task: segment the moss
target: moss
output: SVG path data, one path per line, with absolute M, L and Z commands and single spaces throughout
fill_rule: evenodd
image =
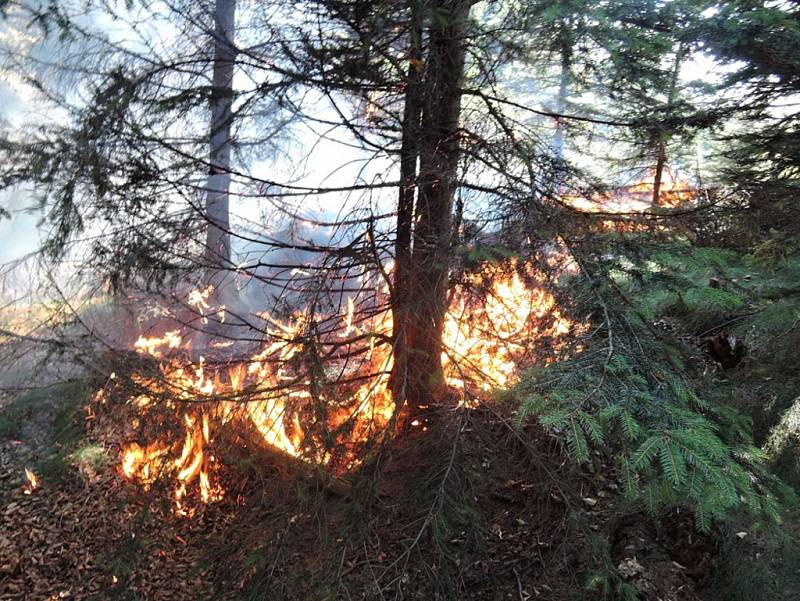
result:
M 84 468 L 89 468 L 98 471 L 109 463 L 109 458 L 104 448 L 95 444 L 89 444 L 80 447 L 70 455 L 70 461 L 79 467 Z
M 22 439 L 35 447 L 40 458 L 33 467 L 36 472 L 46 480 L 59 480 L 66 476 L 72 463 L 71 454 L 80 446 L 85 434 L 82 406 L 88 397 L 90 389 L 86 381 L 69 381 L 29 391 L 17 397 L 5 408 L 0 425 L 0 437 L 6 440 L 13 439 Z

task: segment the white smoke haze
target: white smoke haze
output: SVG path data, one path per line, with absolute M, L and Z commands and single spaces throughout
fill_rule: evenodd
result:
M 370 161 L 352 140 L 336 141 L 332 132 L 321 133 L 307 122 L 293 134 L 291 120 L 273 124 L 265 143 L 242 150 L 256 161 L 248 169 L 256 175 L 266 173 L 270 181 L 284 182 L 298 188 L 349 186 L 355 181 L 367 182 L 363 164 Z M 236 313 L 250 317 L 296 301 L 301 292 L 299 272 L 305 267 L 314 268 L 322 253 L 286 248 L 270 248 L 270 244 L 237 241 L 234 233 L 234 253 L 237 264 L 257 263 L 253 273 L 237 273 L 237 294 L 226 294 L 229 302 L 238 304 Z M 66 98 L 80 106 L 84 92 L 58 65 L 70 64 L 71 56 L 88 49 L 65 45 L 62 41 L 35 36 L 13 10 L 3 29 L 3 42 L 10 61 L 17 53 L 32 52 L 44 73 L 52 74 Z M 240 195 L 233 186 L 232 222 L 254 226 L 245 231 L 248 239 L 270 239 L 284 245 L 329 246 L 337 232 L 297 221 L 294 225 L 286 215 L 281 215 L 281 223 L 265 223 L 263 219 L 269 206 L 256 197 Z M 148 19 L 117 6 L 121 19 L 115 19 L 103 11 L 87 14 L 78 19 L 79 23 L 134 51 L 146 49 L 145 40 L 155 52 L 181 32 L 166 18 L 159 20 L 157 7 L 150 6 Z M 0 263 L 7 265 L 7 285 L 15 279 L 10 264 L 38 248 L 41 213 L 35 207 L 35 196 L 29 191 L 18 191 L 3 197 L 2 204 L 13 218 L 0 221 Z M 5 69 L 8 78 L 2 89 L 2 112 L 10 127 L 19 128 L 63 117 L 21 81 L 13 78 L 13 69 Z M 335 216 L 362 201 L 340 195 L 309 196 L 286 208 L 288 213 L 301 214 L 316 221 L 335 221 Z M 235 84 L 239 89 L 259 83 L 248 80 L 243 71 L 237 71 Z M 70 261 L 63 262 L 64 277 L 68 280 L 79 275 L 70 271 Z M 185 296 L 185 289 L 163 294 L 173 298 Z M 92 230 L 82 233 L 82 238 L 90 238 L 103 232 Z M 318 117 L 330 118 L 334 113 L 327 107 Z M 73 252 L 78 256 L 81 252 L 79 242 Z M 125 23 L 137 23 L 135 31 Z M 73 10 L 81 9 L 77 2 Z M 249 131 L 239 131 L 245 137 Z M 311 100 L 312 105 L 322 99 Z M 201 286 L 199 281 L 190 284 Z
M 191 269 L 175 283 L 155 289 L 134 283 L 115 296 L 79 267 L 92 238 L 110 233 L 93 226 L 80 234 L 67 259 L 62 262 L 58 274 L 33 274 L 32 278 L 43 277 L 44 292 L 30 292 L 26 299 L 67 305 L 54 322 L 26 329 L 25 336 L 50 337 L 55 331 L 94 353 L 131 350 L 139 336 L 158 336 L 175 329 L 183 329 L 192 345 L 192 355 L 208 354 L 211 339 L 201 333 L 210 326 L 218 337 L 236 342 L 225 350 L 228 357 L 246 356 L 265 341 L 270 319 L 290 319 L 295 312 L 311 307 L 320 315 L 344 315 L 353 301 L 366 313 L 380 308 L 373 289 L 384 285 L 377 262 L 385 272 L 391 267 L 391 247 L 385 234 L 395 226 L 391 211 L 396 203 L 397 187 L 344 191 L 335 190 L 386 184 L 398 178 L 395 158 L 365 145 L 345 125 L 334 126 L 342 109 L 351 117 L 363 109 L 356 98 L 330 97 L 300 88 L 291 97 L 303 110 L 303 118 L 272 114 L 269 106 L 236 128 L 237 148 L 231 192 L 232 264 L 227 277 L 215 293 L 215 306 L 200 307 L 190 302 L 192 296 L 207 289 L 208 281 L 202 268 Z M 81 23 L 130 51 L 166 52 L 184 32 L 156 4 L 144 15 L 119 7 L 119 20 L 101 11 L 81 16 Z M 49 39 L 36 39 L 23 28 L 13 39 L 19 50 L 35 45 L 42 72 L 49 74 L 72 106 L 82 107 L 87 95 L 78 74 L 57 70 L 58 64 L 70 64 L 79 52 L 94 60 L 93 48 L 81 48 Z M 7 263 L 38 248 L 40 212 L 23 213 L 36 202 L 33 194 L 20 191 L 13 201 L 13 219 L 0 221 L 3 238 L 0 262 Z M 8 84 L 16 100 L 2 107 L 11 126 L 21 128 L 65 117 L 20 82 Z M 179 194 L 174 194 L 174 210 L 197 210 L 202 206 L 206 174 L 200 169 L 181 184 L 197 204 L 191 209 Z M 466 217 L 478 222 L 487 221 L 485 206 L 470 192 L 462 191 Z M 258 78 L 241 68 L 234 73 L 234 89 L 241 91 L 269 83 L 265 75 Z M 185 131 L 204 132 L 208 127 L 201 114 L 168 134 L 178 137 Z M 194 52 L 208 53 L 207 41 L 196 35 Z M 488 176 L 475 167 L 472 175 L 479 183 L 489 183 Z M 246 44 L 249 35 L 245 27 L 240 42 Z M 33 279 L 22 277 L 29 288 Z

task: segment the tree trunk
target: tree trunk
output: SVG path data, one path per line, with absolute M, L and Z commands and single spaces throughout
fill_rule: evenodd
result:
M 221 270 L 229 268 L 231 259 L 229 227 L 229 200 L 231 157 L 231 136 L 234 68 L 236 54 L 234 39 L 236 0 L 216 0 L 215 13 L 214 53 L 211 99 L 209 173 L 207 183 L 206 214 L 207 223 L 206 238 L 206 266 L 212 283 L 219 284 Z
M 457 170 L 460 153 L 459 130 L 460 102 L 465 60 L 465 37 L 471 4 L 471 0 L 440 0 L 433 2 L 428 54 L 423 89 L 420 137 L 419 189 L 415 214 L 415 226 L 412 257 L 411 298 L 408 334 L 408 358 L 406 388 L 406 399 L 410 414 L 419 413 L 427 404 L 443 398 L 446 388 L 441 358 L 444 320 L 447 309 L 447 297 L 451 251 L 452 209 L 454 193 L 457 185 Z
M 667 160 L 667 141 L 660 131 L 659 136 L 656 142 L 656 161 L 653 190 L 652 204 L 657 206 L 660 205 L 660 199 L 663 177 L 663 173 Z M 682 64 L 686 51 L 685 45 L 682 42 L 677 49 L 669 86 L 667 97 L 667 103 L 665 111 L 665 117 L 670 118 L 676 100 L 679 76 Z
M 401 404 L 405 397 L 407 366 L 408 337 L 411 291 L 410 285 L 412 270 L 412 241 L 414 206 L 419 150 L 418 139 L 420 132 L 422 51 L 421 47 L 422 31 L 422 11 L 416 2 L 411 2 L 409 64 L 407 71 L 400 157 L 400 185 L 398 205 L 393 294 L 392 302 L 393 316 L 393 342 L 394 360 L 390 382 L 390 386 L 396 403 Z
M 652 204 L 658 206 L 660 203 L 660 199 L 663 176 L 663 173 L 667 158 L 666 151 L 666 143 L 662 140 L 658 140 L 656 150 L 657 156 L 654 179 Z
M 560 115 L 566 114 L 571 66 L 571 48 L 565 45 L 561 49 L 561 67 L 558 96 L 556 103 L 556 112 Z M 557 117 L 555 134 L 553 140 L 554 153 L 557 159 L 563 160 L 566 135 L 566 124 L 564 118 Z

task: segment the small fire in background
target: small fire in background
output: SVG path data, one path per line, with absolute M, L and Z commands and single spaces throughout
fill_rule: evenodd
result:
M 590 197 L 572 194 L 564 196 L 564 201 L 569 205 L 575 208 L 588 213 L 609 213 L 613 214 L 640 213 L 653 209 L 654 173 L 648 172 L 639 180 L 631 184 L 615 187 L 603 194 L 595 194 Z M 672 169 L 665 169 L 661 184 L 658 205 L 662 207 L 677 207 L 697 199 L 698 192 L 690 182 L 682 179 Z
M 39 486 L 39 482 L 37 477 L 35 473 L 26 467 L 24 471 L 26 482 L 23 489 L 23 493 L 28 495 L 32 494 L 35 489 Z
M 224 497 L 215 450 L 219 436 L 242 447 L 255 442 L 341 473 L 357 466 L 366 446 L 385 431 L 396 412 L 388 381 L 392 366 L 392 322 L 388 286 L 380 274 L 362 276 L 360 292 L 348 297 L 338 313 L 323 315 L 299 311 L 287 318 L 262 315 L 266 344 L 250 357 L 237 358 L 231 345 L 210 343 L 207 350 L 218 355 L 221 348 L 232 356 L 223 360 L 190 359 L 191 338 L 174 329 L 159 337 L 141 337 L 133 347 L 141 357 L 156 361 L 156 371 L 135 373 L 129 378 L 137 390 L 126 402 L 133 413 L 130 428 L 137 440 L 123 447 L 121 473 L 148 489 L 161 480 L 172 482 L 175 511 L 180 514 L 192 514 L 189 496 L 207 503 Z M 513 384 L 520 362 L 530 361 L 541 344 L 552 354 L 574 327 L 558 310 L 554 297 L 544 288 L 545 278 L 533 265 L 512 259 L 483 267 L 481 271 L 468 274 L 454 290 L 445 325 L 443 363 L 448 384 L 461 394 L 466 405 L 490 389 Z M 204 315 L 216 309 L 203 304 Z M 159 431 L 151 431 L 152 424 L 160 425 Z M 210 297 L 206 287 L 200 297 Z

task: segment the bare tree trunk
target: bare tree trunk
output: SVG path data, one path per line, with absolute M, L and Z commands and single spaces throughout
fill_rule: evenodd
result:
M 229 201 L 231 157 L 231 136 L 234 68 L 236 53 L 234 44 L 236 0 L 216 0 L 215 11 L 214 55 L 211 98 L 210 145 L 209 163 L 210 167 L 207 183 L 206 216 L 208 221 L 206 239 L 206 262 L 212 282 L 219 279 L 218 270 L 229 268 L 231 259 L 229 227 Z
M 212 285 L 212 292 L 206 300 L 214 312 L 207 316 L 208 322 L 202 331 L 198 331 L 192 348 L 201 353 L 208 352 L 209 337 L 224 335 L 219 309 L 227 304 L 224 299 L 229 290 L 231 258 L 230 238 L 229 195 L 231 180 L 231 136 L 234 68 L 236 55 L 234 44 L 236 0 L 216 0 L 214 16 L 215 28 L 213 36 L 214 54 L 211 92 L 210 97 L 209 172 L 206 187 L 206 204 L 205 208 L 206 234 L 204 277 L 205 283 Z
M 392 305 L 393 310 L 394 360 L 390 385 L 396 404 L 404 401 L 406 388 L 408 337 L 411 290 L 410 286 L 412 270 L 412 240 L 414 207 L 419 149 L 418 139 L 420 132 L 422 51 L 421 47 L 422 29 L 422 18 L 421 9 L 416 2 L 411 2 L 409 65 L 407 71 L 400 157 L 400 183 L 395 251 L 394 283 Z
M 656 141 L 656 161 L 653 190 L 652 205 L 659 205 L 663 178 L 663 172 L 667 162 L 667 141 L 659 132 L 659 137 Z M 669 118 L 676 100 L 678 80 L 682 63 L 686 52 L 686 48 L 682 42 L 677 49 L 670 81 L 670 86 L 667 94 L 666 117 Z
M 565 46 L 561 50 L 561 68 L 559 84 L 559 90 L 556 105 L 556 112 L 560 115 L 566 114 L 571 65 L 571 49 Z M 566 128 L 565 119 L 558 117 L 556 123 L 556 129 L 553 140 L 553 145 L 556 158 L 563 161 L 566 135 Z
M 447 309 L 447 297 L 451 252 L 452 210 L 454 193 L 457 185 L 457 170 L 460 153 L 459 128 L 461 89 L 465 62 L 465 40 L 471 0 L 439 0 L 432 3 L 433 16 L 430 27 L 429 48 L 424 81 L 420 137 L 419 191 L 417 200 L 412 262 L 413 272 L 411 280 L 412 303 L 408 335 L 408 360 L 406 398 L 410 413 L 417 413 L 426 405 L 443 397 L 446 389 L 441 358 L 444 320 Z
M 662 140 L 657 141 L 656 156 L 656 162 L 654 179 L 652 203 L 654 205 L 660 205 L 660 200 L 661 190 L 663 177 L 663 173 L 667 158 L 666 151 L 666 143 Z

